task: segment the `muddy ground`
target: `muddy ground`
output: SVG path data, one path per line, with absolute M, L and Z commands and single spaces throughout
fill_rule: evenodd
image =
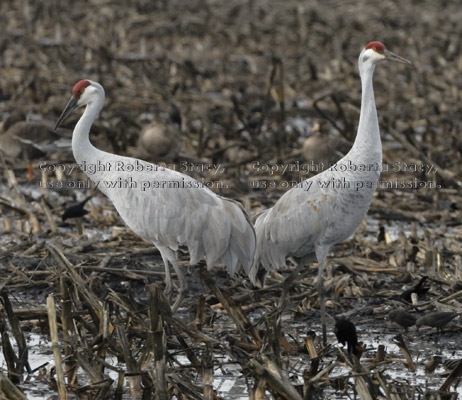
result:
M 313 165 L 302 150 L 304 141 L 314 133 L 354 141 L 362 97 L 356 57 L 370 40 L 381 40 L 390 50 L 412 61 L 412 67 L 390 62 L 378 65 L 373 82 L 383 143 L 384 171 L 367 218 L 351 239 L 338 246 L 329 259 L 325 282 L 328 296 L 327 311 L 333 317 L 344 315 L 354 322 L 365 348 L 359 363 L 349 357 L 333 335 L 334 320 L 328 320 L 328 347 L 320 342 L 319 303 L 315 287 L 316 263 L 308 267 L 289 293 L 289 305 L 283 312 L 277 308 L 283 280 L 290 269 L 269 275 L 264 289 L 255 289 L 243 275 L 231 279 L 220 266 L 208 275 L 198 266 L 188 266 L 187 253 L 179 253 L 189 284 L 187 299 L 177 314 L 171 315 L 160 293 L 164 286 L 162 261 L 157 250 L 131 233 L 104 196 L 89 185 L 86 176 L 76 169 L 68 144 L 33 159 L 33 179 L 29 180 L 23 153 L 11 159 L 9 148 L 3 153 L 0 204 L 0 258 L 2 298 L 2 395 L 6 398 L 23 398 L 7 383 L 12 382 L 27 396 L 93 398 L 261 399 L 266 398 L 435 398 L 438 389 L 457 399 L 457 370 L 451 381 L 441 363 L 433 374 L 425 365 L 435 356 L 456 360 L 462 358 L 460 317 L 455 319 L 441 335 L 428 328 L 406 331 L 387 320 L 388 311 L 401 307 L 419 316 L 433 310 L 462 311 L 462 194 L 462 118 L 462 8 L 459 1 L 236 1 L 99 1 L 54 2 L 25 0 L 0 2 L 0 111 L 4 126 L 13 119 L 55 121 L 67 103 L 73 84 L 84 77 L 100 82 L 106 90 L 106 103 L 92 130 L 92 140 L 100 148 L 120 154 L 136 155 L 139 132 L 154 120 L 179 144 L 165 154 L 144 153 L 142 158 L 167 165 L 208 183 L 214 192 L 241 201 L 251 216 L 272 205 L 293 183 L 312 175 Z M 64 208 L 92 194 L 82 221 L 60 221 Z M 403 290 L 416 284 L 425 275 L 429 291 L 411 303 L 399 297 Z M 72 130 L 80 114 L 76 111 L 62 126 Z M 62 354 L 65 377 L 60 376 L 58 352 Z M 379 345 L 385 345 L 385 357 L 380 356 Z M 52 339 L 60 351 L 52 354 Z

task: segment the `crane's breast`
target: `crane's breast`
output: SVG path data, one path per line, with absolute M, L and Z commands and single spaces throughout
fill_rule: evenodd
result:
M 321 239 L 324 244 L 331 245 L 338 243 L 349 238 L 356 230 L 366 216 L 372 200 L 374 189 L 359 191 L 349 189 L 337 192 L 335 197 L 324 212 L 327 216 L 325 230 Z

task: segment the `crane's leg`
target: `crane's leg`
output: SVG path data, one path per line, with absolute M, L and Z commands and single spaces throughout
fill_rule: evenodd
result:
M 172 264 L 178 278 L 179 282 L 178 296 L 174 303 L 172 307 L 172 311 L 175 312 L 179 307 L 184 299 L 185 295 L 185 292 L 187 288 L 187 283 L 183 273 L 177 262 L 176 254 L 175 252 L 175 257 L 171 261 Z
M 327 344 L 327 337 L 326 320 L 325 297 L 325 289 L 323 281 L 323 271 L 325 259 L 319 263 L 318 272 L 318 291 L 320 302 L 321 323 L 322 327 L 323 345 L 326 346 Z
M 170 304 L 172 296 L 173 292 L 173 285 L 170 272 L 168 260 L 167 258 L 161 250 L 161 255 L 164 263 L 165 271 L 165 278 L 166 286 L 164 292 L 164 293 Z
M 323 345 L 326 346 L 327 344 L 326 313 L 325 304 L 325 289 L 323 281 L 323 275 L 324 265 L 329 248 L 319 246 L 316 249 L 316 256 L 318 260 L 318 293 L 320 301 L 320 305 L 321 321 L 322 329 Z
M 172 307 L 172 311 L 174 312 L 178 309 L 182 302 L 184 298 L 184 294 L 187 287 L 186 280 L 178 264 L 177 259 L 177 253 L 170 248 L 157 246 L 161 254 L 165 267 L 165 277 L 166 287 L 164 293 L 170 304 L 172 299 L 173 291 L 173 284 L 169 267 L 169 263 L 172 265 L 178 278 L 179 282 L 178 296 L 174 303 Z

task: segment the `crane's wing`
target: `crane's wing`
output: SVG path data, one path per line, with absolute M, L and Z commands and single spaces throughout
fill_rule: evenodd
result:
M 252 265 L 256 247 L 256 237 L 252 222 L 241 204 L 233 200 L 220 197 L 225 207 L 225 209 L 231 222 L 231 228 L 229 244 L 227 249 L 223 257 L 223 260 L 230 270 L 232 274 L 236 271 L 239 264 L 242 266 L 246 274 L 250 276 L 250 270 Z
M 285 259 L 289 256 L 304 256 L 314 251 L 315 241 L 323 228 L 324 222 L 320 213 L 323 208 L 321 202 L 327 201 L 327 197 L 323 198 L 317 189 L 306 191 L 302 188 L 295 187 L 284 194 L 273 207 L 263 212 L 257 219 L 255 226 L 257 241 L 257 249 L 255 259 L 256 263 L 260 262 L 266 269 L 279 268 L 285 265 Z
M 117 183 L 126 184 L 127 187 L 111 187 L 114 176 L 106 171 L 99 175 L 100 184 L 98 186 L 111 200 L 124 221 L 134 232 L 157 245 L 166 246 L 176 251 L 179 245 L 186 245 L 190 253 L 191 265 L 204 258 L 209 269 L 220 260 L 224 262 L 229 272 L 233 274 L 242 266 L 247 273 L 250 269 L 255 251 L 255 233 L 242 207 L 236 202 L 219 197 L 199 182 L 190 177 L 175 171 L 138 160 L 125 157 L 117 157 L 118 162 L 129 163 L 139 171 L 120 171 L 117 177 Z

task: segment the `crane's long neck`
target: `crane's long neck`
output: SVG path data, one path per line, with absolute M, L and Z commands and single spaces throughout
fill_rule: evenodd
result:
M 350 151 L 349 155 L 354 157 L 355 162 L 377 162 L 381 164 L 382 160 L 382 148 L 377 114 L 374 96 L 373 83 L 374 64 L 360 67 L 360 72 L 362 87 L 362 96 L 360 117 L 357 134 L 353 147 Z
M 97 97 L 93 102 L 88 103 L 83 114 L 77 123 L 74 129 L 72 139 L 72 148 L 74 157 L 79 165 L 87 164 L 95 164 L 99 161 L 104 162 L 106 153 L 98 149 L 92 145 L 89 139 L 89 134 L 91 126 L 98 115 L 105 99 Z M 93 180 L 96 178 L 94 174 L 90 175 L 84 170 L 89 177 Z

